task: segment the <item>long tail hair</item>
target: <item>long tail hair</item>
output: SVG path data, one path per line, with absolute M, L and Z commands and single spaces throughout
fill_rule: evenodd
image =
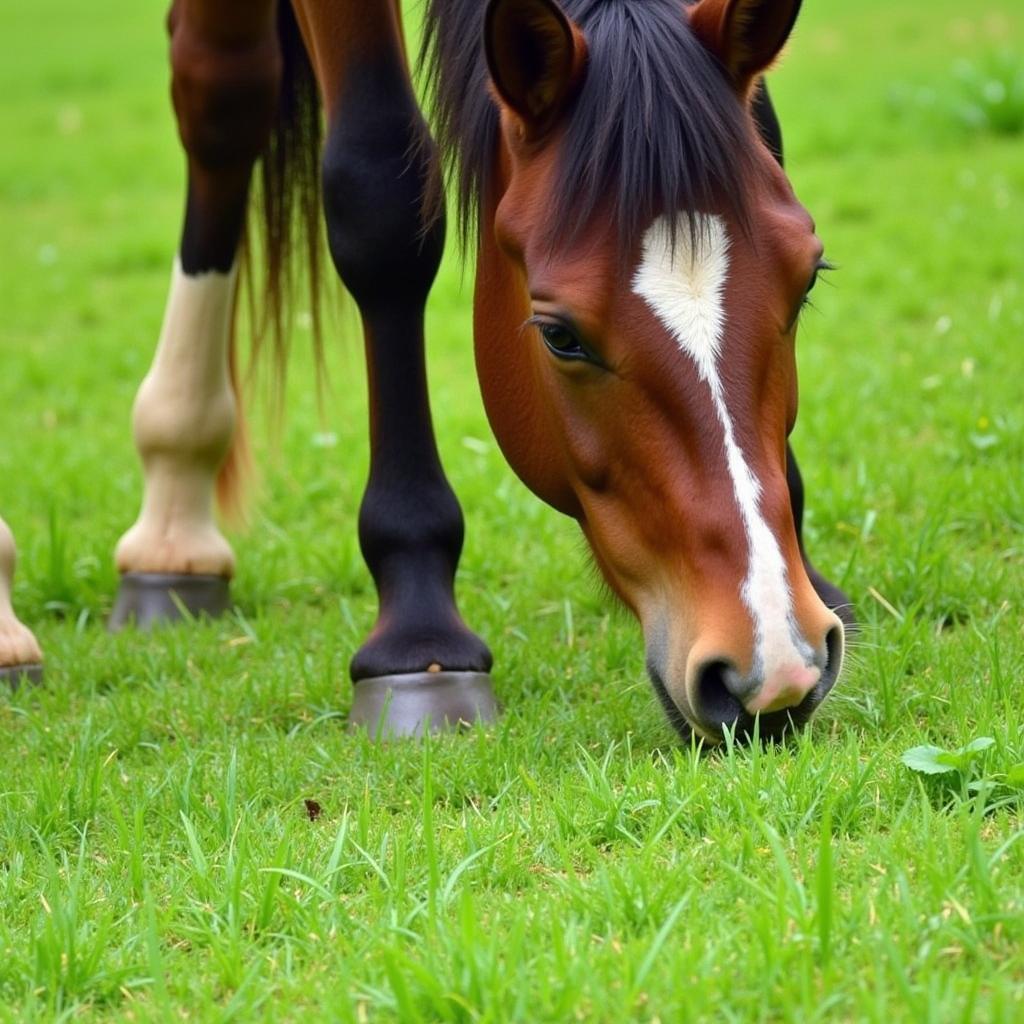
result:
M 280 402 L 285 377 L 293 303 L 301 277 L 297 267 L 296 251 L 305 258 L 315 359 L 319 371 L 323 367 L 319 293 L 322 261 L 320 161 L 322 124 L 318 85 L 289 0 L 280 0 L 277 26 L 283 69 L 276 119 L 266 146 L 258 162 L 248 224 L 240 248 L 242 275 L 252 333 L 251 368 L 268 344 L 273 352 L 275 396 Z M 243 407 L 242 378 L 236 346 L 237 302 L 233 320 L 229 363 L 237 410 L 236 427 L 231 447 L 219 471 L 217 481 L 218 504 L 225 516 L 243 520 L 246 485 L 251 473 L 249 434 Z M 260 245 L 254 245 L 254 234 L 259 236 Z

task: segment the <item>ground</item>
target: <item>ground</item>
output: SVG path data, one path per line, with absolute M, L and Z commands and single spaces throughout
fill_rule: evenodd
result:
M 598 594 L 575 526 L 542 507 L 513 479 L 489 435 L 472 376 L 469 284 L 452 254 L 430 304 L 431 374 L 442 454 L 467 513 L 468 541 L 458 584 L 466 619 L 492 643 L 504 716 L 496 730 L 424 744 L 376 746 L 345 731 L 348 659 L 372 622 L 375 599 L 355 541 L 355 514 L 366 471 L 365 402 L 359 342 L 350 310 L 331 327 L 330 386 L 318 413 L 307 350 L 308 324 L 300 319 L 280 441 L 262 413 L 255 429 L 263 477 L 250 529 L 235 532 L 238 613 L 221 622 L 147 636 L 104 632 L 115 587 L 112 548 L 137 511 L 139 476 L 128 430 L 130 403 L 156 339 L 182 203 L 182 166 L 170 117 L 160 4 L 42 0 L 7 10 L 0 50 L 0 506 L 21 544 L 16 603 L 47 649 L 47 685 L 0 697 L 0 1019 L 217 1019 L 462 1020 L 1020 1020 L 1024 1014 L 1024 797 L 1014 784 L 1024 753 L 1024 407 L 1024 135 L 1015 134 L 1011 69 L 1024 66 L 1024 13 L 1016 0 L 965 6 L 957 0 L 814 0 L 774 81 L 793 180 L 839 270 L 818 288 L 800 333 L 801 415 L 795 439 L 809 489 L 808 543 L 817 562 L 853 594 L 863 626 L 845 679 L 809 731 L 788 747 L 697 754 L 672 734 L 645 681 L 639 629 Z M 959 747 L 981 736 L 996 741 L 964 772 L 919 776 L 900 760 L 910 746 Z

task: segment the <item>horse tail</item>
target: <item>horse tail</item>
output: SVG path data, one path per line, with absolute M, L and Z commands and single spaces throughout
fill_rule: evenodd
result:
M 219 468 L 216 480 L 216 492 L 218 508 L 227 520 L 243 526 L 247 519 L 245 499 L 252 474 L 252 463 L 249 430 L 245 412 L 244 400 L 239 371 L 235 325 L 233 321 L 231 328 L 228 356 L 229 380 L 235 399 L 235 424 L 229 449 Z
M 289 333 L 295 301 L 302 280 L 295 256 L 304 256 L 309 314 L 318 379 L 323 377 L 323 354 L 320 309 L 320 292 L 322 259 L 320 163 L 322 127 L 318 85 L 290 0 L 283 0 L 278 6 L 277 30 L 282 61 L 282 78 L 275 120 L 266 145 L 258 161 L 247 226 L 240 249 L 242 289 L 246 295 L 252 339 L 249 372 L 250 377 L 264 348 L 271 347 L 273 364 L 271 397 L 278 411 L 282 403 L 289 347 Z M 233 321 L 229 362 L 237 412 L 233 443 L 218 473 L 217 494 L 221 511 L 236 520 L 243 518 L 245 490 L 250 474 L 249 440 L 242 399 L 242 382 Z

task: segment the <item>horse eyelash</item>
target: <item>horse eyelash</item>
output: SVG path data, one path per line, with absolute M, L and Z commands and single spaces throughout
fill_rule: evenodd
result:
M 520 325 L 519 332 L 521 333 L 530 327 L 541 328 L 552 323 L 552 319 L 541 315 L 533 315 L 526 320 Z
M 815 277 L 814 281 L 825 280 L 823 275 L 838 269 L 837 265 L 833 264 L 829 260 L 822 258 L 816 266 Z M 817 311 L 817 307 L 814 303 L 811 297 L 811 291 L 809 290 L 803 297 L 797 319 L 798 321 L 806 309 Z
M 535 327 L 539 329 L 543 324 L 547 322 L 537 315 L 535 315 L 528 318 L 520 324 L 517 333 L 520 337 L 529 327 Z

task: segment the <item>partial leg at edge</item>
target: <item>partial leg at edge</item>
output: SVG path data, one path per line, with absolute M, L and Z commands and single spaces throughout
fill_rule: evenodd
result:
M 16 552 L 13 534 L 5 522 L 0 517 L 0 682 L 16 686 L 23 681 L 38 682 L 42 676 L 42 652 L 34 635 L 16 616 L 12 603 L 12 585 L 16 559 Z

